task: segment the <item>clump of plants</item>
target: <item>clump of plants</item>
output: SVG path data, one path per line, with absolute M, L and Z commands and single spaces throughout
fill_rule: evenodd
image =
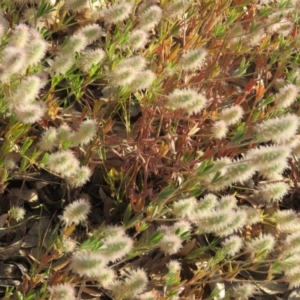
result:
M 297 1 L 207 0 L 203 1 L 175 0 L 154 1 L 42 0 L 14 1 L 2 0 L 0 4 L 0 190 L 2 197 L 0 221 L 3 233 L 0 241 L 10 247 L 16 239 L 24 239 L 13 256 L 28 261 L 20 283 L 12 282 L 2 292 L 4 299 L 90 299 L 224 299 L 247 299 L 272 292 L 286 298 L 300 285 L 299 256 L 299 216 L 297 204 L 300 148 L 299 127 L 299 20 L 300 8 Z M 36 226 L 40 226 L 38 244 L 33 246 L 27 236 L 36 232 Z M 12 258 L 8 256 L 4 260 L 7 264 Z

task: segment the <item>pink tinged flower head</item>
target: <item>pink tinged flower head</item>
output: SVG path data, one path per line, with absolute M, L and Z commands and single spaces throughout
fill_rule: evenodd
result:
M 162 240 L 158 244 L 161 250 L 166 254 L 167 254 L 171 255 L 177 253 L 182 246 L 182 240 L 177 235 L 173 234 L 167 234 L 163 236 Z
M 219 139 L 225 138 L 227 133 L 228 133 L 228 127 L 225 121 L 220 120 L 216 122 L 212 125 L 211 131 L 214 138 Z
M 245 245 L 246 251 L 250 253 L 250 255 L 252 258 L 258 255 L 264 255 L 264 256 L 274 248 L 275 242 L 274 236 L 270 234 L 265 234 L 261 236 L 253 239 L 250 241 Z
M 196 199 L 197 198 L 192 197 L 190 198 L 179 200 L 174 202 L 172 208 L 172 212 L 175 216 L 180 217 L 187 217 L 193 212 L 197 202 Z
M 71 187 L 75 188 L 83 186 L 84 184 L 88 182 L 88 181 L 91 176 L 91 171 L 89 167 L 85 166 L 82 166 L 77 169 L 76 169 L 74 173 L 68 177 L 67 178 L 67 182 Z
M 130 34 L 127 41 L 126 40 L 126 44 L 130 49 L 137 50 L 138 50 L 144 47 L 146 44 L 148 40 L 148 33 L 145 31 L 141 29 L 134 29 Z
M 284 182 L 274 182 L 276 183 L 265 184 L 260 186 L 259 189 L 259 194 L 262 198 L 264 201 L 269 202 L 277 201 L 281 201 L 283 197 L 287 194 L 290 188 L 288 184 Z
M 255 291 L 255 285 L 254 285 L 250 283 L 243 283 L 238 285 L 237 285 L 232 288 L 231 296 L 233 296 L 235 300 L 245 300 L 249 299 L 249 297 L 253 296 L 253 295 Z
M 104 244 L 102 248 L 98 251 L 101 253 L 111 262 L 115 262 L 127 255 L 132 249 L 133 247 L 133 241 L 130 237 L 126 236 L 120 236 L 117 238 L 113 237 L 109 237 L 104 240 Z
M 221 243 L 223 249 L 228 256 L 233 256 L 238 253 L 241 249 L 243 245 L 243 241 L 241 237 L 236 235 L 232 235 L 223 241 L 222 244 Z
M 87 144 L 93 139 L 96 134 L 96 123 L 94 120 L 90 119 L 83 121 L 80 125 L 78 129 L 75 133 L 73 137 L 74 145 L 83 145 Z
M 102 272 L 102 268 L 106 267 L 106 266 L 108 262 L 106 258 L 102 254 L 98 252 L 84 251 L 77 251 L 72 255 L 71 262 L 71 267 L 73 271 L 81 276 L 94 277 L 98 277 Z
M 53 153 L 50 154 L 47 162 L 46 165 L 49 170 L 60 175 L 68 177 L 75 173 L 78 170 L 79 166 L 79 162 L 72 152 L 73 151 L 67 150 L 62 150 L 64 151 L 60 151 Z
M 35 65 L 39 63 L 44 57 L 46 53 L 48 46 L 47 42 L 45 41 L 38 31 L 31 29 L 30 32 L 30 39 L 28 43 L 26 44 L 25 49 L 27 56 L 26 62 L 28 66 Z
M 80 58 L 76 60 L 76 65 L 81 71 L 85 72 L 89 72 L 91 68 L 95 65 L 97 65 L 103 60 L 105 56 L 105 52 L 102 49 L 98 48 L 99 49 L 91 50 L 86 50 L 82 51 L 81 56 Z
M 49 128 L 48 128 L 44 131 L 38 144 L 39 148 L 44 151 L 52 151 L 57 145 L 57 132 L 56 128 L 52 127 L 51 127 Z
M 240 121 L 244 113 L 243 108 L 239 105 L 235 105 L 228 108 L 222 109 L 220 113 L 220 119 L 224 121 L 228 125 L 234 125 Z
M 280 143 L 284 142 L 292 138 L 296 133 L 299 126 L 299 117 L 294 114 L 288 114 L 281 117 L 271 119 L 264 121 L 260 124 L 256 125 L 255 130 L 256 128 L 257 138 L 262 141 L 267 141 L 271 140 L 275 142 Z
M 11 75 L 19 72 L 24 68 L 26 61 L 26 53 L 24 49 L 13 47 L 6 46 L 2 51 L 2 57 L 0 63 L 0 81 L 4 81 L 8 80 Z
M 198 49 L 189 50 L 185 53 L 184 53 L 180 61 L 180 67 L 184 70 L 194 70 L 199 68 L 203 65 L 208 54 L 206 49 L 202 48 L 200 48 Z
M 48 287 L 51 297 L 51 299 L 56 300 L 66 300 L 66 299 L 70 300 L 74 300 L 76 299 L 75 295 L 75 291 L 71 284 L 67 283 L 63 283 L 65 284 L 59 284 L 54 286 Z
M 296 85 L 292 84 L 288 84 L 279 89 L 279 92 L 276 94 L 275 95 L 273 99 L 277 107 L 282 108 L 287 108 L 293 104 L 296 100 L 298 96 L 299 92 L 299 88 Z
M 23 104 L 18 105 L 13 108 L 13 111 L 19 121 L 24 123 L 25 124 L 32 124 L 36 122 L 41 119 L 46 112 L 47 110 L 45 103 L 41 102 L 35 102 L 31 104 L 27 104 L 21 105 Z
M 79 199 L 67 205 L 64 209 L 62 216 L 60 216 L 61 221 L 65 224 L 66 228 L 73 224 L 77 225 L 86 221 L 87 217 L 91 210 L 91 206 L 89 202 L 83 199 Z
M 91 44 L 100 38 L 103 34 L 103 30 L 98 24 L 94 23 L 95 24 L 92 24 L 85 26 L 80 29 L 80 33 L 82 33 L 85 37 L 87 41 L 87 44 Z
M 131 3 L 129 2 L 122 2 L 120 3 L 112 4 L 111 7 L 104 9 L 100 12 L 101 16 L 104 20 L 105 22 L 110 23 L 115 23 L 123 21 L 128 18 L 132 11 L 133 7 Z
M 64 8 L 67 10 L 70 10 L 77 13 L 81 12 L 86 9 L 89 5 L 89 1 L 87 0 L 65 0 Z
M 61 53 L 64 55 L 69 55 L 75 53 L 81 52 L 87 46 L 88 42 L 88 40 L 85 35 L 81 32 L 80 32 L 73 35 L 67 40 L 66 44 L 63 45 L 61 49 Z
M 21 82 L 17 87 L 15 91 L 12 95 L 11 98 L 13 106 L 15 103 L 16 105 L 20 104 L 28 104 L 33 103 L 33 102 L 38 95 L 40 90 L 43 86 L 43 83 L 39 77 L 35 75 L 32 75 L 27 77 L 23 80 Z
M 21 48 L 25 46 L 28 42 L 29 38 L 29 28 L 27 25 L 23 24 L 20 24 L 16 26 L 12 32 L 7 45 L 10 47 L 16 47 Z
M 65 54 L 60 54 L 55 57 L 52 63 L 51 67 L 51 71 L 55 74 L 60 74 L 64 75 L 65 74 L 70 70 L 74 63 L 74 59 L 72 55 L 68 54 L 70 55 L 63 53 Z
M 139 13 L 138 15 L 139 23 L 139 28 L 147 31 L 149 30 L 159 23 L 162 17 L 162 9 L 156 5 L 152 5 L 144 11 Z
M 132 270 L 130 275 L 126 279 L 124 285 L 125 283 L 125 287 L 127 287 L 128 295 L 125 296 L 128 296 L 134 297 L 136 296 L 143 292 L 146 288 L 148 283 L 148 280 L 147 275 L 145 271 L 141 269 L 136 269 L 138 270 Z

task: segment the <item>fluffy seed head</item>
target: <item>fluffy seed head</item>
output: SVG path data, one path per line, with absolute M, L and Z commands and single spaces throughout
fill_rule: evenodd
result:
M 240 206 L 240 210 L 241 209 L 246 212 L 247 216 L 247 224 L 250 225 L 258 223 L 261 221 L 261 215 L 259 210 L 258 210 L 253 207 L 247 206 Z
M 14 93 L 12 94 L 11 99 L 12 105 L 25 104 L 23 105 L 33 103 L 33 100 L 38 96 L 39 92 L 43 85 L 43 83 L 39 77 L 35 75 L 32 75 L 27 77 L 23 80 L 21 82 L 17 87 Z
M 227 125 L 233 125 L 239 122 L 241 119 L 244 113 L 243 108 L 239 105 L 235 105 L 228 108 L 222 109 L 220 113 L 220 119 L 224 121 Z
M 104 241 L 104 246 L 98 251 L 101 253 L 111 262 L 115 262 L 127 255 L 132 249 L 133 245 L 133 240 L 129 237 L 125 235 L 123 236 L 119 236 L 118 238 L 114 237 L 107 237 Z
M 123 21 L 128 18 L 131 12 L 133 7 L 131 3 L 127 2 L 122 2 L 124 3 L 119 3 L 111 5 L 111 7 L 104 9 L 100 13 L 105 22 L 110 23 L 115 23 Z
M 56 147 L 57 143 L 57 132 L 56 128 L 52 127 L 48 128 L 44 131 L 38 144 L 39 148 L 44 151 L 51 151 Z
M 80 187 L 84 185 L 89 179 L 91 175 L 91 171 L 89 167 L 85 166 L 82 166 L 77 169 L 75 169 L 74 173 L 67 178 L 67 181 L 70 186 L 74 188 Z
M 63 284 L 59 284 L 54 286 L 48 287 L 48 289 L 51 295 L 51 299 L 56 300 L 66 300 L 64 299 L 72 300 L 76 300 L 74 288 L 69 283 L 65 283 Z
M 105 267 L 103 269 L 102 267 L 100 274 L 98 275 L 98 279 L 100 283 L 104 288 L 109 289 L 110 285 L 116 280 L 116 274 L 113 269 Z
M 62 55 L 69 55 L 75 53 L 81 52 L 87 45 L 88 44 L 88 40 L 84 34 L 83 32 L 80 32 L 75 34 L 69 38 L 65 45 L 62 46 L 61 51 Z
M 98 48 L 99 49 L 91 50 L 86 50 L 81 53 L 81 57 L 77 60 L 76 61 L 76 65 L 81 71 L 85 72 L 89 72 L 93 65 L 96 65 L 103 60 L 105 56 L 105 52 L 102 49 Z
M 92 24 L 85 26 L 81 28 L 79 32 L 83 34 L 87 42 L 87 44 L 90 44 L 94 42 L 100 38 L 102 36 L 103 32 L 102 28 L 97 24 Z
M 173 254 L 177 253 L 180 248 L 181 248 L 182 240 L 177 235 L 173 234 L 166 234 L 168 235 L 164 235 L 162 239 L 159 243 L 159 246 L 162 251 L 166 254 L 172 255 Z
M 0 72 L 0 81 L 4 81 L 8 80 L 11 75 L 19 72 L 24 68 L 26 61 L 26 53 L 24 49 L 13 47 L 6 46 L 2 51 L 2 58 L 0 62 L 1 71 Z
M 190 198 L 179 200 L 173 203 L 172 211 L 176 217 L 186 217 L 190 215 L 193 211 L 196 204 L 196 198 L 192 197 L 193 198 Z
M 235 208 L 237 204 L 237 200 L 236 200 L 235 196 L 231 195 L 225 195 L 227 196 L 222 196 L 218 203 L 217 208 L 220 210 L 226 210 Z
M 180 64 L 180 67 L 184 70 L 193 70 L 197 69 L 201 67 L 205 61 L 205 59 L 207 56 L 208 55 L 207 50 L 206 50 L 203 48 L 198 48 L 200 49 L 196 49 L 190 50 L 183 54 L 179 64 Z
M 292 114 L 288 114 L 281 117 L 271 119 L 264 121 L 256 126 L 256 131 L 258 139 L 262 141 L 267 141 L 271 140 L 275 142 L 280 143 L 284 142 L 292 138 L 296 133 L 299 126 L 299 116 Z
M 89 202 L 83 199 L 79 199 L 67 205 L 64 209 L 63 214 L 60 218 L 63 223 L 64 223 L 66 227 L 68 227 L 73 224 L 77 225 L 83 222 L 87 219 L 87 217 L 91 210 L 91 206 Z
M 60 151 L 53 153 L 50 154 L 47 162 L 46 165 L 49 169 L 51 171 L 58 174 L 68 177 L 72 175 L 76 171 L 79 169 L 79 162 L 72 152 L 69 150 L 62 150 L 64 151 Z
M 299 89 L 296 85 L 292 84 L 288 84 L 279 89 L 279 91 L 274 97 L 274 101 L 277 107 L 278 106 L 280 108 L 286 108 L 292 105 L 296 100 L 299 93 Z
M 173 0 L 165 7 L 163 13 L 166 18 L 170 18 L 171 19 L 182 15 L 187 9 L 190 3 L 190 1 L 174 0 Z
M 27 25 L 23 24 L 20 24 L 16 26 L 12 32 L 12 33 L 11 37 L 10 37 L 7 45 L 10 47 L 16 47 L 20 48 L 24 47 L 27 43 L 29 39 L 29 28 Z
M 39 63 L 43 58 L 44 57 L 47 50 L 48 46 L 47 42 L 44 40 L 38 31 L 31 29 L 30 32 L 30 37 L 29 42 L 25 45 L 25 50 L 27 54 L 26 62 L 28 66 L 35 65 Z
M 227 168 L 226 176 L 231 183 L 239 182 L 243 182 L 251 178 L 254 174 L 256 169 L 251 161 L 243 160 L 234 160 Z
M 72 138 L 73 140 L 73 144 L 76 145 L 84 145 L 89 143 L 94 137 L 96 133 L 96 123 L 94 120 L 90 119 L 83 121 L 80 125 L 78 129 L 75 133 Z
M 143 29 L 143 30 L 147 31 L 154 27 L 154 26 L 158 24 L 162 17 L 162 9 L 156 5 L 151 5 L 150 7 L 145 10 L 145 11 L 138 14 L 139 24 L 139 28 Z
M 275 240 L 273 236 L 269 234 L 265 234 L 260 237 L 255 238 L 250 241 L 246 244 L 246 249 L 250 254 L 251 257 L 255 257 L 257 255 L 261 256 L 266 256 L 267 252 L 271 251 L 274 247 L 275 243 Z
M 277 182 L 275 183 L 265 184 L 260 186 L 259 189 L 259 193 L 263 200 L 267 202 L 278 201 L 282 200 L 283 197 L 287 194 L 289 190 L 289 186 L 287 183 L 281 182 Z
M 212 134 L 214 138 L 219 139 L 225 138 L 228 131 L 228 128 L 227 123 L 221 120 L 214 123 L 211 129 Z
M 182 220 L 174 223 L 172 227 L 172 232 L 179 236 L 180 236 L 184 233 L 192 231 L 191 230 L 191 223 L 187 221 L 183 220 Z
M 57 129 L 57 141 L 59 145 L 63 145 L 67 143 L 69 145 L 71 145 L 73 142 L 73 137 L 74 133 L 70 127 L 68 125 L 64 124 Z
M 229 224 L 226 225 L 226 227 L 218 231 L 215 231 L 215 234 L 222 237 L 227 236 L 235 232 L 236 232 L 244 226 L 247 222 L 247 214 L 246 212 L 242 210 L 237 210 L 239 211 L 232 211 L 230 212 L 231 216 L 231 220 Z
M 134 29 L 130 34 L 127 41 L 126 42 L 126 47 L 127 45 L 130 49 L 137 50 L 138 50 L 144 47 L 147 42 L 148 38 L 148 33 L 145 31 L 141 29 Z
M 231 295 L 234 296 L 234 299 L 239 300 L 245 300 L 252 296 L 255 291 L 255 287 L 253 284 L 249 283 L 244 283 L 242 284 L 236 285 L 236 286 L 232 288 L 232 292 Z
M 70 70 L 74 63 L 74 59 L 72 55 L 67 55 L 66 53 L 64 54 L 60 54 L 55 57 L 51 66 L 51 71 L 55 74 L 60 74 L 64 75 L 65 74 Z
M 71 259 L 71 267 L 74 272 L 79 274 L 80 276 L 95 277 L 101 276 L 102 269 L 106 266 L 108 262 L 106 258 L 102 254 L 97 252 L 83 251 L 76 251 L 73 255 Z
M 41 119 L 47 110 L 45 103 L 41 102 L 35 102 L 33 103 L 14 106 L 13 111 L 17 117 L 18 121 L 22 122 L 25 124 L 32 124 L 36 122 Z
M 19 221 L 23 220 L 26 213 L 25 209 L 21 207 L 17 207 L 13 206 L 9 211 L 8 213 L 10 217 L 18 222 Z
M 141 293 L 146 289 L 148 282 L 148 280 L 147 275 L 145 271 L 141 269 L 136 269 L 138 270 L 132 270 L 131 273 L 127 279 L 126 277 L 125 284 L 126 288 L 127 286 L 128 295 L 125 296 L 128 296 L 134 297 Z
M 206 213 L 198 220 L 197 224 L 199 227 L 199 229 L 203 230 L 206 232 L 213 232 L 215 233 L 224 230 L 231 222 L 231 214 L 232 216 L 233 212 L 229 210 L 227 211 L 221 211 L 217 210 L 215 211 L 211 211 Z
M 222 247 L 225 252 L 228 256 L 233 256 L 241 250 L 243 243 L 243 242 L 242 238 L 236 235 L 233 235 L 228 238 L 223 241 L 225 242 L 222 242 Z
M 295 232 L 300 230 L 300 227 L 299 218 L 296 212 L 290 209 L 291 210 L 282 210 L 277 212 L 275 216 L 275 218 L 277 225 L 278 229 L 283 232 L 290 233 Z
M 152 84 L 154 81 L 156 77 L 155 73 L 150 70 L 146 70 L 138 73 L 135 79 L 129 85 L 132 90 L 133 91 L 137 91 L 149 88 Z
M 259 147 L 252 149 L 247 152 L 246 157 L 247 160 L 251 160 L 253 164 L 255 164 L 257 170 L 264 169 L 268 167 L 271 167 L 282 162 L 285 162 L 287 158 L 290 154 L 290 148 L 284 145 L 270 145 L 272 146 L 267 146 Z
M 87 0 L 65 0 L 64 8 L 67 10 L 72 10 L 70 11 L 76 12 L 78 13 L 82 11 L 89 6 L 89 1 Z
M 198 94 L 195 90 L 189 89 L 175 89 L 168 97 L 168 101 L 167 106 L 172 109 L 180 109 L 180 108 L 185 110 L 190 114 L 197 113 L 199 112 L 206 106 L 207 100 L 202 94 Z

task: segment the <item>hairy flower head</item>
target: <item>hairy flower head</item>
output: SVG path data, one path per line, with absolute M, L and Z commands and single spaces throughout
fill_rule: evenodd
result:
M 216 121 L 212 126 L 211 131 L 214 138 L 219 139 L 225 138 L 227 133 L 228 133 L 228 128 L 227 123 L 222 120 L 218 120 L 220 121 Z
M 47 110 L 45 103 L 44 103 L 40 101 L 38 102 L 17 105 L 13 107 L 13 111 L 19 121 L 24 123 L 25 124 L 32 124 L 40 120 L 46 112 Z
M 271 251 L 274 248 L 275 242 L 274 236 L 270 234 L 265 234 L 261 236 L 253 239 L 247 243 L 245 246 L 248 253 L 249 251 L 250 256 L 253 257 L 258 256 L 256 255 L 262 256 L 266 256 L 267 252 Z
M 299 117 L 294 114 L 288 114 L 281 117 L 274 118 L 264 121 L 260 124 L 256 125 L 257 138 L 262 141 L 267 141 L 271 140 L 275 142 L 280 143 L 284 142 L 292 138 L 296 133 L 299 126 Z
M 25 209 L 21 207 L 17 207 L 13 206 L 8 212 L 9 216 L 13 219 L 17 221 L 17 222 L 23 220 L 26 213 Z
M 299 89 L 296 85 L 292 84 L 288 84 L 279 89 L 279 91 L 274 97 L 275 104 L 280 108 L 286 108 L 292 105 L 296 100 L 299 93 Z
M 235 105 L 230 107 L 222 109 L 220 113 L 220 119 L 226 123 L 228 125 L 233 125 L 239 122 L 241 119 L 244 113 L 244 112 L 243 108 L 239 105 Z
M 76 61 L 76 65 L 81 71 L 85 72 L 89 72 L 91 68 L 95 65 L 99 64 L 104 58 L 105 57 L 105 53 L 102 49 L 98 48 L 99 49 L 91 50 L 85 50 L 81 52 L 81 56 Z
M 58 284 L 54 286 L 48 287 L 48 289 L 51 295 L 51 299 L 54 300 L 63 300 L 67 299 L 70 300 L 74 300 L 76 299 L 75 295 L 75 291 L 71 284 L 67 283 L 63 283 L 65 284 Z
M 204 63 L 205 59 L 207 56 L 207 50 L 203 48 L 199 48 L 197 49 L 189 50 L 183 54 L 181 59 L 179 63 L 181 68 L 184 70 L 194 70 L 200 68 Z
M 71 187 L 75 188 L 83 186 L 89 179 L 91 175 L 91 171 L 89 167 L 85 166 L 80 166 L 79 168 L 75 169 L 74 173 L 73 173 L 69 176 L 67 176 L 67 182 Z
M 284 182 L 278 182 L 274 183 L 266 184 L 260 186 L 259 189 L 259 194 L 262 198 L 263 200 L 267 202 L 278 201 L 282 200 L 283 197 L 288 193 L 289 189 L 290 188 L 288 184 Z
M 228 256 L 233 256 L 241 250 L 243 243 L 243 242 L 242 238 L 236 235 L 232 235 L 223 241 L 222 244 L 221 243 L 223 249 Z
M 166 254 L 172 255 L 173 254 L 177 253 L 182 246 L 182 242 L 181 238 L 174 234 L 170 234 L 172 233 L 168 234 L 165 234 L 161 240 L 158 245 L 159 245 L 160 249 Z
M 132 11 L 133 6 L 132 5 L 130 2 L 123 2 L 119 3 L 113 4 L 108 8 L 103 9 L 100 13 L 105 22 L 110 23 L 115 23 L 123 21 L 128 18 L 130 14 Z
M 162 10 L 159 6 L 155 5 L 152 5 L 149 7 L 144 11 L 138 14 L 139 24 L 139 28 L 144 30 L 147 31 L 154 27 L 154 26 L 158 24 L 162 17 Z
M 108 262 L 105 256 L 98 252 L 84 251 L 77 251 L 72 255 L 71 262 L 71 267 L 74 272 L 79 274 L 80 276 L 95 277 L 101 276 L 102 271 L 101 273 L 102 268 L 106 267 L 106 266 Z
M 57 132 L 56 128 L 52 127 L 48 127 L 43 133 L 38 144 L 38 146 L 41 150 L 48 151 L 52 151 L 57 145 Z
M 83 199 L 79 199 L 67 205 L 64 209 L 62 216 L 60 216 L 61 221 L 65 224 L 66 228 L 73 224 L 77 225 L 83 222 L 87 219 L 87 217 L 91 210 L 91 206 L 89 202 Z

